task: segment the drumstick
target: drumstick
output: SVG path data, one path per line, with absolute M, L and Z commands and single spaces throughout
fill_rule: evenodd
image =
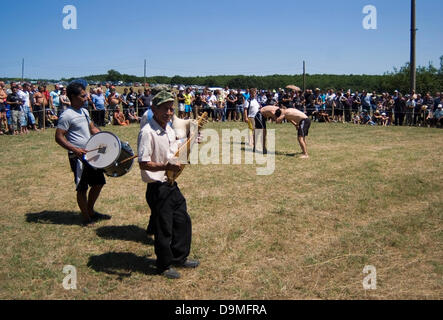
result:
M 120 162 L 120 164 L 122 164 L 134 159 L 138 157 L 138 155 L 134 155 L 134 156 L 128 158 Z
M 98 147 L 98 148 L 86 151 L 86 153 L 88 153 L 99 150 L 98 154 L 99 153 L 105 153 L 106 151 L 107 146 L 100 146 L 102 147 Z

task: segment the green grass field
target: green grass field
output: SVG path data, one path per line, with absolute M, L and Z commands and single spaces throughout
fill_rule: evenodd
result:
M 263 177 L 256 176 L 256 165 L 197 165 L 186 168 L 177 181 L 186 198 L 193 225 L 193 239 L 191 255 L 201 261 L 199 269 L 182 271 L 182 279 L 172 281 L 154 274 L 154 247 L 144 234 L 150 212 L 144 198 L 146 185 L 141 181 L 138 166 L 123 178 L 109 179 L 95 208 L 100 212 L 112 215 L 112 220 L 101 222 L 90 228 L 82 228 L 75 198 L 73 178 L 65 151 L 54 142 L 54 129 L 25 136 L 0 136 L 0 187 L 3 193 L 0 209 L 0 244 L 3 249 L 0 255 L 0 299 L 443 299 L 443 233 L 442 228 L 443 206 L 443 130 L 422 128 L 372 127 L 338 124 L 313 124 L 308 141 L 311 158 L 307 160 L 297 159 L 299 150 L 294 127 L 289 124 L 269 126 L 276 129 L 276 165 L 274 175 Z M 136 149 L 138 126 L 134 125 L 128 128 L 106 127 Z M 377 290 L 363 290 L 363 267 L 373 264 L 377 271 Z M 62 285 L 65 264 L 77 267 L 77 290 L 65 290 Z M 238 123 L 222 124 L 210 123 L 204 128 L 235 128 L 244 129 L 246 125 Z

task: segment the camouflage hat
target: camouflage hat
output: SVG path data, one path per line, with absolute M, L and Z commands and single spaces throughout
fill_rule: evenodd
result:
M 166 85 L 159 85 L 155 86 L 155 87 L 151 89 L 151 93 L 154 95 L 155 95 L 162 91 L 170 91 L 169 87 Z
M 168 102 L 174 101 L 175 100 L 171 92 L 165 91 L 161 91 L 155 95 L 152 101 L 152 105 L 155 107 L 165 103 Z

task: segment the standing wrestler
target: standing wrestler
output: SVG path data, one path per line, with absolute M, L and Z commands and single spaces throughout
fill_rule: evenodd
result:
M 94 212 L 94 206 L 106 181 L 102 170 L 94 170 L 87 162 L 83 160 L 86 153 L 85 147 L 90 137 L 100 131 L 91 120 L 88 111 L 83 107 L 87 99 L 86 87 L 83 83 L 77 82 L 73 82 L 67 86 L 67 95 L 72 104 L 62 113 L 58 123 L 55 135 L 55 139 L 57 143 L 68 151 L 71 168 L 73 172 L 76 185 L 77 197 L 77 202 L 83 217 L 83 226 L 99 219 L 108 219 L 111 217 Z M 88 186 L 91 188 L 88 195 Z
M 293 124 L 297 128 L 298 132 L 298 140 L 303 153 L 301 158 L 305 159 L 309 158 L 307 147 L 306 138 L 308 136 L 311 123 L 311 121 L 306 114 L 296 109 L 283 109 L 285 110 L 276 111 L 277 123 L 281 123 L 282 120 L 285 119 Z
M 180 278 L 180 274 L 172 266 L 194 268 L 199 265 L 199 261 L 186 259 L 190 254 L 192 231 L 191 220 L 187 210 L 186 201 L 176 183 L 171 184 L 167 182 L 166 171 L 172 171 L 176 172 L 180 170 L 180 165 L 174 164 L 172 158 L 179 148 L 174 130 L 168 124 L 174 114 L 174 98 L 171 92 L 161 91 L 154 96 L 152 103 L 152 110 L 154 115 L 141 130 L 138 139 L 138 157 L 142 180 L 147 183 L 146 200 L 151 210 L 151 215 L 147 233 L 154 233 L 154 246 L 157 259 L 156 263 L 159 273 L 168 278 L 175 279 Z

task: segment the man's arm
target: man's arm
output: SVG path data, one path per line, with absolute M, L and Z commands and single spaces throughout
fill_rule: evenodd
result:
M 282 123 L 282 122 L 285 117 L 284 111 L 282 109 L 282 114 L 276 119 L 276 123 L 278 124 Z
M 22 104 L 22 100 L 20 100 L 15 102 L 7 101 L 6 102 L 7 104 L 12 105 L 21 105 Z
M 67 132 L 67 131 L 57 128 L 56 131 L 55 135 L 55 139 L 58 144 L 65 149 L 69 151 L 72 151 L 76 156 L 80 158 L 84 155 L 86 154 L 86 150 L 84 149 L 74 147 L 71 143 L 68 142 L 65 136 Z
M 244 119 L 247 124 L 248 122 L 248 116 L 249 102 L 247 101 L 245 102 L 244 111 Z
M 181 167 L 180 165 L 177 165 L 169 163 L 169 162 L 165 164 L 153 162 L 139 162 L 139 166 L 141 170 L 146 170 L 151 172 L 166 171 L 171 171 L 176 172 L 180 171 Z
M 91 120 L 89 123 L 89 127 L 91 135 L 93 135 L 100 132 L 100 129 L 97 128 Z
M 299 127 L 298 123 L 293 120 L 290 120 L 291 123 L 298 129 L 299 129 Z

